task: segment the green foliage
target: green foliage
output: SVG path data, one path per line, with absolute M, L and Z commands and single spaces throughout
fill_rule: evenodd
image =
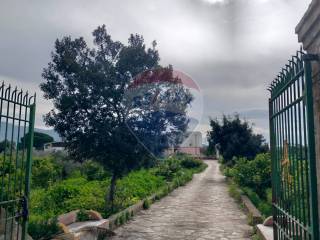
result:
M 126 221 L 126 218 L 124 214 L 121 214 L 119 218 L 119 225 L 123 225 Z
M 225 175 L 233 180 L 234 182 L 230 187 L 229 191 L 231 195 L 237 199 L 241 197 L 238 188 L 240 187 L 244 194 L 247 195 L 252 202 L 260 211 L 264 216 L 268 216 L 272 215 L 272 201 L 271 178 L 271 161 L 270 154 L 266 153 L 258 154 L 253 160 L 249 160 L 245 158 L 240 158 L 235 161 L 237 163 L 232 167 L 228 167 L 224 166 L 222 169 L 224 174 Z
M 239 190 L 238 186 L 236 184 L 232 183 L 229 185 L 228 192 L 229 190 L 229 195 L 239 202 L 240 202 L 241 198 L 241 192 Z
M 70 178 L 72 179 L 64 180 L 51 186 L 47 190 L 41 189 L 31 192 L 31 213 L 38 214 L 46 213 L 50 213 L 51 216 L 55 216 L 64 213 L 77 209 L 93 209 L 102 212 L 104 211 L 105 186 L 108 185 L 108 181 L 88 181 L 84 178 Z
M 61 166 L 62 170 L 62 178 L 65 179 L 66 179 L 74 175 L 74 172 L 82 170 L 81 169 L 81 163 L 75 161 L 68 156 L 65 152 L 59 151 L 50 154 L 54 160 L 54 161 L 57 165 Z
M 43 157 L 34 157 L 33 159 L 32 172 L 32 187 L 37 188 L 37 187 L 41 187 L 45 188 L 49 186 L 53 183 L 61 179 L 62 175 L 62 169 L 54 160 L 52 156 L 47 156 Z
M 268 216 L 272 215 L 272 205 L 265 200 L 260 198 L 258 194 L 251 189 L 247 187 L 245 187 L 241 189 L 243 190 L 243 191 L 248 197 L 251 201 L 259 210 L 264 216 Z
M 0 142 L 0 153 L 3 153 L 5 151 L 8 153 L 12 149 L 14 150 L 15 149 L 15 145 L 14 141 L 12 144 L 11 141 L 8 140 L 4 140 Z
M 58 225 L 57 223 L 57 219 L 55 218 L 48 219 L 42 215 L 31 215 L 29 221 L 28 228 L 28 232 L 33 239 L 49 239 L 54 235 L 58 234 L 61 230 Z
M 267 190 L 266 188 L 266 197 L 267 201 L 271 206 L 272 202 L 272 188 L 268 188 Z
M 181 166 L 185 168 L 197 168 L 201 166 L 202 164 L 203 163 L 199 160 L 195 159 L 191 157 L 187 157 L 181 161 Z
M 162 177 L 157 176 L 153 174 L 150 170 L 146 170 L 141 170 L 132 172 L 125 177 L 119 180 L 117 184 L 117 191 L 115 197 L 115 209 L 123 209 L 151 195 L 166 184 Z
M 149 209 L 151 205 L 151 201 L 149 199 L 145 199 L 147 200 L 144 200 L 143 205 L 143 209 Z
M 80 209 L 77 213 L 77 221 L 80 222 L 89 221 L 90 219 L 90 218 L 87 211 L 84 209 Z
M 225 173 L 229 176 L 233 177 L 234 181 L 241 186 L 248 187 L 252 189 L 256 192 L 261 196 L 264 196 L 266 189 L 271 187 L 271 159 L 270 154 L 267 153 L 263 154 L 258 154 L 254 160 L 248 160 L 244 158 L 239 158 L 233 168 L 226 170 Z
M 125 215 L 126 221 L 130 220 L 131 217 L 129 212 L 127 211 L 126 210 Z
M 161 164 L 160 164 L 156 172 L 156 175 L 164 177 L 167 181 L 171 181 L 175 177 L 177 172 L 182 168 L 181 165 L 181 161 L 174 157 L 164 160 Z
M 82 164 L 81 169 L 82 174 L 86 176 L 88 181 L 93 180 L 101 180 L 105 178 L 106 178 L 107 174 L 102 165 L 98 163 L 91 160 L 87 160 L 89 161 L 86 161 Z
M 237 115 L 230 117 L 224 115 L 222 121 L 220 121 L 217 119 L 211 119 L 210 122 L 211 129 L 208 133 L 209 151 L 214 152 L 217 147 L 225 162 L 229 165 L 235 164 L 232 157 L 238 157 L 236 158 L 244 157 L 249 159 L 253 159 L 257 154 L 262 153 L 268 151 L 268 147 L 265 142 L 265 140 L 262 135 L 258 134 L 254 134 L 252 128 L 247 121 L 240 121 L 239 115 Z

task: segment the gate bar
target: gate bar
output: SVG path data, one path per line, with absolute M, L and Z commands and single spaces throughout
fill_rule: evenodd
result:
M 311 214 L 311 230 L 313 233 L 313 240 L 319 240 L 319 226 L 317 194 L 317 181 L 316 164 L 315 143 L 314 120 L 313 98 L 312 81 L 312 68 L 311 61 L 315 61 L 320 59 L 315 55 L 307 54 L 302 58 L 305 63 L 306 92 L 306 96 L 307 116 L 308 122 L 307 120 L 308 140 L 308 153 L 310 161 L 309 163 L 310 175 L 309 173 L 310 187 L 310 200 L 312 209 Z

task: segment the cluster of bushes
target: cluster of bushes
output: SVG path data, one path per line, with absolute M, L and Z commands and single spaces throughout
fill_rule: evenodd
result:
M 103 217 L 107 217 L 112 214 L 105 202 L 106 194 L 110 185 L 110 175 L 98 164 L 92 161 L 88 161 L 79 166 L 75 164 L 66 175 L 65 166 L 70 164 L 61 165 L 56 162 L 61 160 L 61 156 L 52 156 L 34 159 L 33 177 L 32 182 L 34 186 L 31 191 L 30 204 L 30 210 L 29 233 L 34 239 L 48 237 L 59 231 L 56 218 L 61 214 L 77 209 L 90 209 L 95 210 L 101 213 Z M 137 170 L 130 173 L 117 181 L 117 188 L 115 196 L 114 206 L 116 212 L 120 211 L 156 193 L 156 200 L 168 194 L 168 192 L 174 188 L 184 184 L 191 179 L 194 173 L 201 171 L 206 167 L 204 163 L 187 156 L 178 156 L 162 160 L 153 168 Z M 150 203 L 146 202 L 144 207 L 148 208 Z
M 224 167 L 224 174 L 228 177 L 232 178 L 235 184 L 240 187 L 243 193 L 247 195 L 256 207 L 260 210 L 263 215 L 268 216 L 272 214 L 272 202 L 271 179 L 271 158 L 269 153 L 263 153 L 257 155 L 253 160 L 249 160 L 246 158 L 241 158 L 235 159 L 235 165 L 228 167 Z M 231 194 L 238 195 L 231 189 Z M 232 187 L 235 188 L 234 184 Z

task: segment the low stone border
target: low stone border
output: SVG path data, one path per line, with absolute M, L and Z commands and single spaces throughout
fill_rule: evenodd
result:
M 259 224 L 256 226 L 257 234 L 261 240 L 274 240 L 273 233 L 273 228 L 269 226 L 264 226 L 263 224 Z
M 118 219 L 127 214 L 128 212 L 130 216 L 131 217 L 136 214 L 140 211 L 143 210 L 144 201 L 148 200 L 152 202 L 156 201 L 155 200 L 156 194 L 155 194 L 150 197 L 149 197 L 144 200 L 142 200 L 135 204 L 122 211 L 117 213 L 113 215 L 108 218 L 109 224 L 109 229 L 111 230 L 113 230 L 122 224 L 117 224 Z
M 259 224 L 263 222 L 263 218 L 260 212 L 246 195 L 241 195 L 241 202 L 242 202 L 244 206 L 246 211 L 247 211 L 252 224 L 253 225 Z

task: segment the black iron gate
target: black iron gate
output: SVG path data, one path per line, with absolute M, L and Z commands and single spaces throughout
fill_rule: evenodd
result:
M 28 200 L 30 188 L 30 182 L 32 155 L 33 137 L 35 113 L 35 96 L 30 96 L 29 94 L 10 86 L 6 87 L 3 82 L 0 86 L 0 176 L 0 239 L 9 240 L 15 240 L 26 239 L 27 235 L 28 205 Z
M 273 206 L 274 230 L 274 239 L 311 240 L 319 240 L 318 217 L 317 192 L 317 185 L 315 159 L 315 146 L 314 125 L 313 106 L 312 83 L 312 70 L 311 61 L 315 60 L 315 56 L 307 55 L 299 50 L 282 70 L 270 86 L 271 97 L 269 101 L 270 125 L 270 137 L 272 161 Z

